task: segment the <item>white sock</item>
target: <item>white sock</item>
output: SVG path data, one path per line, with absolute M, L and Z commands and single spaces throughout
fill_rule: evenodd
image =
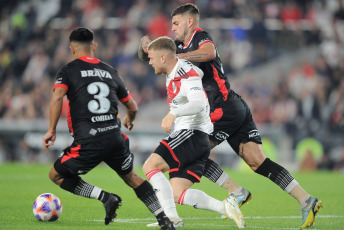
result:
M 225 182 L 229 179 L 229 177 L 227 173 L 226 172 L 222 172 L 222 173 L 221 175 L 215 183 L 219 185 L 220 186 L 222 186 L 224 183 Z
M 154 175 L 150 176 L 150 182 L 152 185 L 155 191 L 159 201 L 166 215 L 166 216 L 170 217 L 179 218 L 179 216 L 177 212 L 176 207 L 174 200 L 172 187 L 171 186 L 169 182 L 162 172 L 159 170 L 160 171 L 155 171 Z
M 186 189 L 182 194 L 180 198 L 179 199 L 178 203 L 182 205 L 186 205 L 191 206 L 198 209 L 208 210 L 220 213 L 221 214 L 226 215 L 224 206 L 223 202 L 211 197 L 202 191 L 194 189 Z

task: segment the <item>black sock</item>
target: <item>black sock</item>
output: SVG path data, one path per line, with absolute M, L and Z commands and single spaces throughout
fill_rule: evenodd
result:
M 265 160 L 258 168 L 255 172 L 268 178 L 284 190 L 285 190 L 290 183 L 294 180 L 293 176 L 283 167 L 280 165 L 272 161 L 268 158 L 265 159 Z
M 212 160 L 208 158 L 206 163 L 205 165 L 204 172 L 204 176 L 213 182 L 216 183 L 220 177 L 222 175 L 223 171 L 217 163 Z
M 73 177 L 68 177 L 64 178 L 60 186 L 61 188 L 70 192 L 74 194 L 75 188 L 76 188 L 78 184 L 81 179 L 81 177 L 77 176 Z
M 99 199 L 102 203 L 106 203 L 108 201 L 110 194 L 111 193 L 105 192 L 107 191 L 102 190 L 98 198 L 98 201 Z
M 96 198 L 101 201 L 104 203 L 108 200 L 109 196 L 109 193 L 104 191 L 99 188 L 95 186 L 84 181 L 81 177 L 77 176 L 75 177 L 65 177 L 60 186 L 61 188 L 70 192 L 76 195 L 82 196 L 88 198 L 92 198 L 96 199 Z M 96 197 L 97 191 L 99 192 L 101 190 L 100 195 Z M 95 194 L 91 195 L 96 190 Z
M 153 189 L 153 188 L 149 182 L 145 180 L 140 186 L 135 189 L 134 190 L 137 196 L 147 207 L 156 217 L 162 213 L 165 215 L 158 199 Z

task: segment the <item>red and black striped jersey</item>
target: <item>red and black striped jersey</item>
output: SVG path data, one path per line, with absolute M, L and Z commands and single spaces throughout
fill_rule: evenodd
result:
M 117 117 L 118 111 L 118 105 L 119 101 L 125 102 L 129 100 L 131 96 L 125 85 L 115 69 L 108 65 L 93 57 L 84 56 L 78 59 L 74 60 L 63 67 L 57 74 L 56 80 L 54 88 L 59 87 L 67 89 L 68 107 L 67 119 L 69 130 L 76 140 L 99 136 L 110 133 L 116 130 L 120 129 L 120 122 Z
M 202 80 L 203 87 L 207 94 L 210 104 L 211 110 L 219 106 L 228 99 L 231 95 L 230 85 L 228 80 L 224 73 L 221 61 L 218 53 L 216 49 L 216 57 L 214 60 L 206 62 L 191 62 L 198 67 L 204 72 L 204 76 Z M 197 28 L 193 33 L 189 39 L 188 43 L 184 44 L 178 41 L 174 41 L 177 47 L 177 54 L 190 52 L 198 49 L 204 44 L 209 42 L 213 43 L 216 48 L 212 38 L 208 33 L 200 28 Z

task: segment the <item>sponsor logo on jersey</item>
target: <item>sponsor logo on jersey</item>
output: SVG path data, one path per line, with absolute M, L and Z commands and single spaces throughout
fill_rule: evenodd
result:
M 249 138 L 251 138 L 255 137 L 260 136 L 259 132 L 257 131 L 259 130 L 251 130 L 248 134 Z
M 227 139 L 229 136 L 228 134 L 222 131 L 221 131 L 217 133 L 216 132 L 215 138 L 222 141 Z
M 199 87 L 194 87 L 190 88 L 190 92 L 192 90 L 203 90 Z
M 100 122 L 107 121 L 115 119 L 114 118 L 112 114 L 108 115 L 93 116 L 91 119 L 91 121 L 95 123 L 96 122 Z
M 94 135 L 92 136 L 96 135 L 97 132 L 98 131 L 92 128 L 89 132 L 89 134 Z
M 94 70 L 81 70 L 80 73 L 81 71 L 81 76 L 84 77 L 98 77 L 103 80 L 103 78 L 113 79 L 112 78 L 112 77 L 110 73 L 108 71 L 100 69 L 94 68 Z
M 115 126 L 110 126 L 102 128 L 97 128 L 98 132 L 105 132 L 113 129 L 118 128 L 118 125 L 113 125 Z
M 122 164 L 121 169 L 124 170 L 128 169 L 131 165 L 133 160 L 132 155 L 129 155 L 124 161 Z

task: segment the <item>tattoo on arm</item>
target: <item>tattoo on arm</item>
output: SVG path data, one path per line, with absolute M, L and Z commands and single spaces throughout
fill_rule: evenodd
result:
M 203 53 L 199 54 L 188 54 L 184 55 L 183 53 L 182 57 L 183 59 L 187 59 L 187 60 L 191 59 L 195 60 L 196 59 L 200 59 L 204 56 L 208 56 L 208 54 L 206 53 Z
M 244 160 L 244 146 L 242 146 L 241 154 L 240 154 L 243 160 Z

